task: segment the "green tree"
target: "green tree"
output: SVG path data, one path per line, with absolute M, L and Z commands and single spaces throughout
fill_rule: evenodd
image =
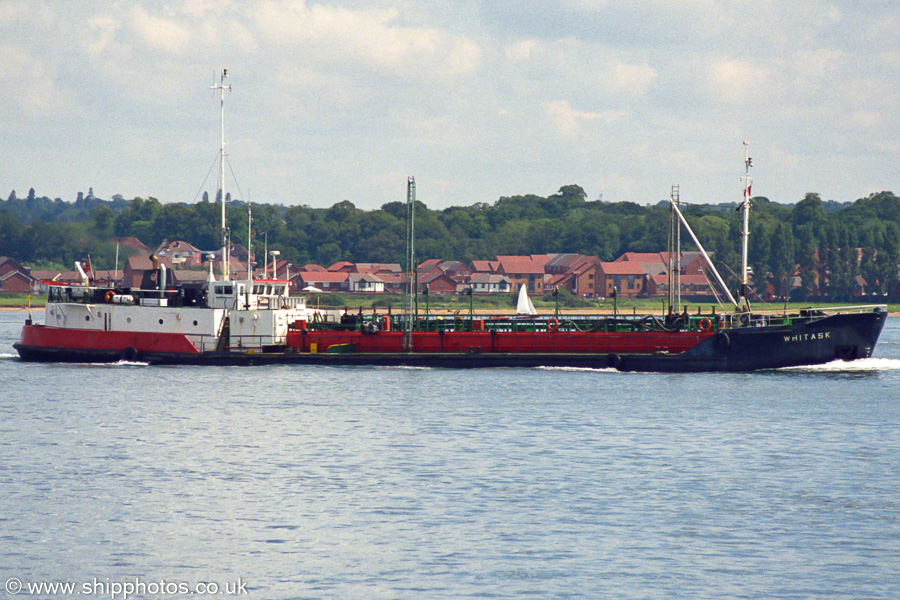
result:
M 770 238 L 769 269 L 772 275 L 772 282 L 777 296 L 787 298 L 790 294 L 793 284 L 793 280 L 795 273 L 794 238 L 789 224 L 779 223 L 772 232 Z
M 796 258 L 798 265 L 800 284 L 793 297 L 798 300 L 806 300 L 811 296 L 816 280 L 817 272 L 815 239 L 811 232 L 807 229 L 802 229 L 797 238 L 797 247 Z

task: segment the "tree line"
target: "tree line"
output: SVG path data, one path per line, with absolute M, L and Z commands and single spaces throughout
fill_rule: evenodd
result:
M 466 262 L 508 254 L 581 253 L 610 261 L 625 252 L 660 252 L 667 248 L 670 212 L 667 203 L 647 207 L 629 202 L 589 201 L 580 185 L 566 185 L 550 196 L 522 195 L 435 211 L 419 201 L 416 208 L 416 246 L 418 259 L 441 258 Z M 795 204 L 785 205 L 758 196 L 751 200 L 750 263 L 761 288 L 763 273 L 777 295 L 803 300 L 816 291 L 820 297 L 836 300 L 852 299 L 860 276 L 868 283 L 866 292 L 897 297 L 897 266 L 900 261 L 900 198 L 886 191 L 847 203 L 826 202 L 812 192 Z M 221 245 L 220 204 L 206 195 L 197 204 L 163 203 L 154 198 L 126 200 L 117 195 L 108 201 L 80 193 L 74 202 L 35 196 L 33 188 L 24 199 L 14 193 L 0 203 L 0 253 L 30 265 L 70 268 L 73 262 L 91 253 L 94 266 L 113 265 L 115 253 L 114 237 L 135 236 L 152 248 L 164 239 L 185 240 L 203 250 L 215 250 Z M 346 199 L 327 208 L 263 204 L 253 205 L 253 244 L 257 252 L 265 237 L 270 247 L 295 264 L 318 263 L 326 266 L 341 260 L 356 262 L 400 262 L 405 253 L 406 203 L 388 202 L 376 210 L 362 210 Z M 683 205 L 685 216 L 726 279 L 738 271 L 741 221 L 736 202 L 713 205 Z M 241 201 L 228 202 L 228 224 L 233 241 L 247 245 L 247 205 Z M 686 237 L 682 236 L 683 250 L 692 249 Z

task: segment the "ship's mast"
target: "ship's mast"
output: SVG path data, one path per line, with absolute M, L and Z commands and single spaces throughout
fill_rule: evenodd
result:
M 738 301 L 738 310 L 742 312 L 749 312 L 748 289 L 748 253 L 750 200 L 752 179 L 750 175 L 750 168 L 752 165 L 752 159 L 749 155 L 749 142 L 744 140 L 745 154 L 745 175 L 741 178 L 744 183 L 744 196 L 742 206 L 742 240 L 741 263 L 741 284 Z
M 247 279 L 252 282 L 253 278 L 252 273 L 252 263 L 251 259 L 252 245 L 252 204 L 249 197 L 249 188 L 248 191 L 248 227 L 247 250 Z
M 226 154 L 225 125 L 225 116 L 224 112 L 225 100 L 225 91 L 231 91 L 231 86 L 223 84 L 227 75 L 227 69 L 223 69 L 220 75 L 220 81 L 218 85 L 214 84 L 211 89 L 220 91 L 220 121 L 221 135 L 220 158 L 220 173 L 219 188 L 221 195 L 222 255 L 223 281 L 227 281 L 230 279 L 229 250 L 229 244 L 226 217 L 225 165 Z
M 680 186 L 676 184 L 671 186 L 670 201 L 671 208 L 669 240 L 668 247 L 668 295 L 669 313 L 676 313 L 680 311 L 681 293 L 680 273 L 681 269 L 680 223 L 675 210 L 680 201 Z
M 404 323 L 403 349 L 408 352 L 412 351 L 412 332 L 415 315 L 414 305 L 417 294 L 417 288 L 416 277 L 417 269 L 415 255 L 415 214 L 416 186 L 414 177 L 410 176 L 408 180 L 407 191 L 407 240 L 406 263 L 406 275 L 407 279 L 405 291 L 406 291 L 405 306 L 406 317 Z

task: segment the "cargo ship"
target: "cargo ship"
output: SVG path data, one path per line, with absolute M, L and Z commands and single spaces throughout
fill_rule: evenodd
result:
M 86 286 L 51 286 L 42 325 L 28 318 L 15 348 L 23 361 L 100 362 L 134 361 L 170 365 L 247 365 L 300 364 L 338 366 L 355 365 L 470 368 L 505 367 L 570 367 L 665 372 L 746 371 L 818 364 L 871 357 L 887 315 L 883 306 L 862 306 L 833 310 L 807 309 L 794 314 L 732 313 L 680 313 L 676 318 L 646 315 L 463 317 L 417 317 L 324 311 L 307 307 L 303 300 L 287 294 L 287 280 L 249 280 L 211 283 L 208 295 L 192 303 L 181 287 L 157 289 L 122 289 Z
M 885 305 L 860 306 L 775 313 L 750 309 L 747 259 L 751 161 L 746 141 L 740 286 L 734 298 L 679 209 L 677 194 L 670 196 L 672 219 L 668 309 L 664 315 L 605 315 L 589 316 L 537 315 L 522 288 L 515 316 L 485 318 L 477 315 L 442 317 L 418 312 L 416 299 L 414 238 L 415 181 L 410 177 L 407 187 L 407 283 L 403 312 L 392 314 L 323 310 L 307 306 L 305 298 L 289 295 L 289 282 L 276 277 L 231 279 L 228 266 L 228 240 L 224 200 L 224 95 L 226 70 L 216 88 L 222 93 L 223 118 L 221 151 L 222 245 L 222 272 L 218 280 L 211 269 L 205 285 L 178 284 L 163 264 L 155 263 L 138 287 L 95 284 L 79 263 L 80 284 L 68 285 L 45 281 L 49 288 L 43 325 L 35 322 L 30 314 L 14 347 L 23 361 L 100 362 L 135 361 L 158 365 L 249 365 L 392 366 L 462 368 L 519 367 L 565 367 L 664 372 L 748 371 L 810 365 L 871 357 L 887 317 Z M 691 313 L 681 309 L 678 281 L 681 227 L 689 233 L 733 309 Z

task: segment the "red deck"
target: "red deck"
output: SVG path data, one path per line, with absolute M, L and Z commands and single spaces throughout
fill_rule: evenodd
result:
M 413 353 L 460 353 L 469 352 L 492 353 L 609 354 L 650 354 L 658 352 L 679 353 L 689 349 L 713 334 L 708 332 L 540 332 L 447 332 L 443 334 L 432 332 L 413 332 Z M 293 331 L 288 334 L 288 345 L 300 352 L 326 352 L 329 347 L 346 344 L 353 344 L 357 353 L 393 353 L 402 352 L 403 332 L 382 332 L 375 334 L 365 334 L 358 332 L 320 331 Z

